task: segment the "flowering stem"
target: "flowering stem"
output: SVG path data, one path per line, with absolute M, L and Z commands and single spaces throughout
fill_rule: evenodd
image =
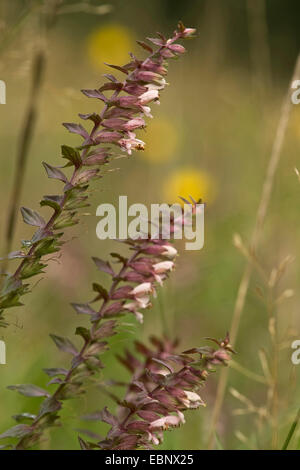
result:
M 89 119 L 95 123 L 90 133 L 81 124 L 65 123 L 65 127 L 71 132 L 80 135 L 84 140 L 83 145 L 77 149 L 62 145 L 62 156 L 68 160 L 67 166 L 75 166 L 70 179 L 57 167 L 44 163 L 48 177 L 60 180 L 65 183 L 63 194 L 58 196 L 45 196 L 41 202 L 42 206 L 46 205 L 55 210 L 47 222 L 36 212 L 26 208 L 21 208 L 24 222 L 39 227 L 32 239 L 23 243 L 25 250 L 8 254 L 8 259 L 22 258 L 22 260 L 13 275 L 4 275 L 3 285 L 0 297 L 0 320 L 2 326 L 7 326 L 2 315 L 4 310 L 10 307 L 21 305 L 20 298 L 29 291 L 29 284 L 24 284 L 23 280 L 40 274 L 47 265 L 42 263 L 45 255 L 59 251 L 61 246 L 64 242 L 59 239 L 63 234 L 55 231 L 79 222 L 75 217 L 77 210 L 83 207 L 88 196 L 84 195 L 91 179 L 101 177 L 98 169 L 84 169 L 88 166 L 102 165 L 108 162 L 108 157 L 116 155 L 105 146 L 109 144 L 116 145 L 130 155 L 133 150 L 140 150 L 144 149 L 144 143 L 135 136 L 134 130 L 145 127 L 146 123 L 139 115 L 151 116 L 148 103 L 158 100 L 159 92 L 165 87 L 166 82 L 163 76 L 167 73 L 165 58 L 175 57 L 185 51 L 184 47 L 175 43 L 179 39 L 183 39 L 192 35 L 195 29 L 186 28 L 180 23 L 171 38 L 167 39 L 162 35 L 157 39 L 148 39 L 159 47 L 155 50 L 145 43 L 139 42 L 142 47 L 152 53 L 142 61 L 131 55 L 132 61 L 124 66 L 110 66 L 126 73 L 126 79 L 120 82 L 113 74 L 105 74 L 109 81 L 97 90 L 81 90 L 85 95 L 91 98 L 100 99 L 104 104 L 101 113 L 83 114 L 78 115 L 84 120 Z M 110 96 L 106 96 L 102 91 L 114 91 Z M 122 91 L 128 94 L 119 96 Z
M 91 328 L 91 333 L 90 338 L 85 340 L 83 345 L 78 355 L 79 362 L 77 366 L 71 366 L 65 378 L 64 383 L 60 384 L 54 393 L 53 392 L 52 398 L 55 400 L 66 386 L 68 385 L 72 376 L 79 366 L 84 354 L 93 341 L 93 336 L 95 332 L 98 328 L 100 323 L 103 318 L 103 312 L 105 307 L 110 300 L 117 287 L 121 280 L 121 278 L 125 273 L 129 266 L 135 259 L 139 255 L 139 251 L 136 251 L 128 260 L 120 270 L 112 284 L 111 289 L 110 287 L 108 298 L 104 299 L 100 308 L 98 312 L 99 317 L 98 321 L 94 322 Z M 43 415 L 36 418 L 31 425 L 33 429 L 37 426 L 43 417 Z M 23 446 L 24 440 L 23 437 L 16 446 L 16 450 L 21 450 L 25 448 Z

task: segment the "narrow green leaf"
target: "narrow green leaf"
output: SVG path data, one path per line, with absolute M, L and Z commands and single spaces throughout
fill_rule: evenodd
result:
M 90 338 L 90 333 L 88 329 L 84 327 L 77 327 L 75 333 L 77 335 L 81 336 L 85 341 L 89 341 L 91 337 Z
M 80 154 L 77 150 L 73 148 L 66 145 L 62 145 L 61 148 L 63 158 L 64 158 L 70 161 L 76 168 L 80 167 L 80 166 L 82 162 Z
M 286 439 L 282 448 L 282 450 L 287 450 L 288 447 L 293 436 L 297 426 L 300 419 L 300 407 L 295 418 L 291 426 Z
M 61 196 L 44 196 L 41 202 L 40 203 L 41 206 L 48 206 L 54 209 L 56 213 L 57 212 L 61 212 L 61 206 L 63 199 L 63 197 Z

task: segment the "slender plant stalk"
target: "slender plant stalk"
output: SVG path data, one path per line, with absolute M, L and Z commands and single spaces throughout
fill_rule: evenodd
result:
M 15 233 L 17 216 L 19 211 L 20 201 L 23 186 L 25 177 L 29 151 L 31 147 L 36 126 L 38 111 L 38 104 L 44 79 L 46 64 L 46 56 L 44 46 L 36 52 L 33 60 L 32 71 L 31 88 L 28 103 L 20 133 L 18 149 L 16 159 L 16 168 L 13 185 L 9 199 L 9 207 L 6 227 L 4 255 L 11 251 Z M 54 25 L 57 11 L 62 0 L 52 0 L 49 4 L 45 12 L 40 13 L 40 19 L 41 27 L 45 32 L 45 36 Z M 2 272 L 6 272 L 8 260 L 3 262 Z M 22 18 L 27 16 L 25 12 Z M 44 42 L 40 39 L 40 43 Z
M 246 2 L 248 26 L 249 30 L 249 38 L 250 54 L 252 65 L 252 74 L 253 86 L 262 106 L 265 99 L 267 90 L 271 88 L 271 69 L 270 50 L 268 38 L 268 28 L 266 18 L 266 0 L 247 0 Z
M 34 2 L 26 7 L 22 12 L 18 18 L 15 23 L 9 30 L 1 39 L 0 46 L 0 54 L 4 51 L 6 50 L 9 45 L 13 40 L 17 34 L 19 30 L 23 24 L 27 19 L 35 10 L 40 4 L 40 0 L 38 2 Z M 4 4 L 3 2 L 3 6 L 4 8 Z
M 278 391 L 278 380 L 279 354 L 278 343 L 279 345 L 278 336 L 278 323 L 277 311 L 275 303 L 274 292 L 273 286 L 266 286 L 269 287 L 268 302 L 269 330 L 272 346 L 272 351 L 271 358 L 272 356 L 271 373 L 272 377 L 270 387 L 270 410 L 272 433 L 271 445 L 272 449 L 277 449 L 278 445 L 278 398 L 279 400 Z
M 288 123 L 291 109 L 291 100 L 290 95 L 291 83 L 300 75 L 300 53 L 297 58 L 291 81 L 288 88 L 282 107 L 279 121 L 264 182 L 260 201 L 256 217 L 255 225 L 251 241 L 251 249 L 255 253 L 259 242 L 267 212 L 273 187 L 275 175 L 279 164 L 281 152 Z M 234 346 L 237 338 L 240 322 L 244 307 L 253 268 L 251 261 L 248 261 L 241 279 L 239 287 L 230 330 L 230 336 L 232 345 Z M 213 410 L 211 423 L 208 442 L 208 447 L 213 449 L 215 437 L 215 430 L 220 414 L 225 395 L 229 371 L 229 369 L 223 369 L 220 374 L 215 405 Z
M 266 380 L 264 377 L 253 372 L 244 367 L 235 361 L 233 360 L 232 359 L 229 365 L 232 369 L 234 369 L 243 375 L 249 378 L 250 379 L 263 384 L 266 384 Z
M 295 418 L 288 433 L 287 437 L 282 448 L 282 450 L 287 450 L 288 447 L 293 436 L 297 426 L 300 420 L 300 407 Z
M 16 221 L 19 210 L 20 200 L 21 195 L 24 182 L 29 150 L 31 145 L 36 124 L 37 118 L 37 105 L 41 90 L 45 68 L 45 54 L 41 49 L 36 55 L 33 62 L 31 90 L 28 104 L 23 123 L 19 142 L 19 146 L 16 161 L 16 168 L 12 190 L 9 199 L 10 203 L 8 213 L 5 237 L 5 243 L 4 254 L 11 252 L 16 226 Z M 3 265 L 3 272 L 6 272 L 8 261 L 6 260 Z

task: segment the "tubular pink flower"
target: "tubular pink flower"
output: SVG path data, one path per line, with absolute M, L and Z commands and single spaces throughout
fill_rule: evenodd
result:
M 179 416 L 173 415 L 169 415 L 158 419 L 157 420 L 150 423 L 150 430 L 157 430 L 161 429 L 162 430 L 166 430 L 170 427 L 178 427 L 181 423 L 182 422 Z
M 201 398 L 197 393 L 191 391 L 185 390 L 184 393 L 185 393 L 185 397 L 180 399 L 183 404 L 188 408 L 192 409 L 197 408 L 200 406 L 206 406 L 202 399 Z
M 163 274 L 173 270 L 174 268 L 174 262 L 170 261 L 163 261 L 153 265 L 154 271 L 157 274 Z
M 130 293 L 136 297 L 139 296 L 146 294 L 149 294 L 153 292 L 153 288 L 151 283 L 150 282 L 146 282 L 142 284 L 141 284 L 133 289 Z
M 155 100 L 155 101 L 159 100 L 159 91 L 156 89 L 152 89 L 154 90 L 149 90 L 139 96 L 139 101 L 141 105 L 144 105 L 149 103 L 150 102 Z
M 128 138 L 121 138 L 118 142 L 118 143 L 123 151 L 124 150 L 130 155 L 132 154 L 132 150 L 144 150 L 145 146 L 145 143 L 141 140 L 136 138 L 136 134 L 132 132 L 128 132 Z
M 176 248 L 174 246 L 170 245 L 163 245 L 164 252 L 163 250 L 162 255 L 163 255 L 171 259 L 175 258 L 177 256 L 178 252 Z
M 182 34 L 183 37 L 186 38 L 192 36 L 194 33 L 195 35 L 196 29 L 194 28 L 185 28 Z
M 124 305 L 124 309 L 134 314 L 139 323 L 143 323 L 143 314 L 138 311 L 139 308 L 141 308 L 141 306 L 138 301 L 134 301 Z

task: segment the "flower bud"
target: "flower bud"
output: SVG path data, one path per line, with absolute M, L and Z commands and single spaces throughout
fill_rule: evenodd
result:
M 130 131 L 138 128 L 145 127 L 146 125 L 145 121 L 141 118 L 137 117 L 138 118 L 134 118 L 126 122 L 123 128 L 128 131 Z
M 118 98 L 117 102 L 119 106 L 124 107 L 133 107 L 138 104 L 138 100 L 137 100 L 136 96 L 122 96 Z
M 150 71 L 144 71 L 142 70 L 135 73 L 135 78 L 142 81 L 149 82 L 157 80 L 162 78 L 160 75 L 154 72 Z
M 118 132 L 114 131 L 101 131 L 96 137 L 96 141 L 99 143 L 107 143 L 114 142 L 118 141 L 118 139 L 123 135 Z
M 184 53 L 186 50 L 182 45 L 178 44 L 172 44 L 168 46 L 168 50 L 169 49 L 173 52 L 180 53 Z

